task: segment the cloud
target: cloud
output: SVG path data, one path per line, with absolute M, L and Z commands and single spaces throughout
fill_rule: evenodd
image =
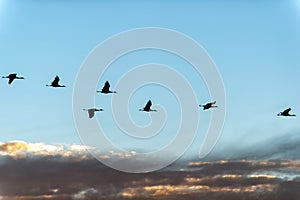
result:
M 220 146 L 222 145 L 217 146 L 207 159 L 208 160 L 219 160 L 224 158 L 233 159 L 260 160 L 283 159 L 296 160 L 300 160 L 300 131 L 293 131 L 293 132 L 282 135 L 272 137 L 271 139 L 267 139 L 264 141 L 249 145 L 244 144 L 243 142 L 230 144 L 229 146 Z
M 86 147 L 81 146 L 80 149 L 78 145 L 72 145 L 68 147 L 61 145 L 49 145 L 42 143 L 28 143 L 21 141 L 11 141 L 13 142 L 5 143 L 1 143 L 0 146 L 0 155 L 3 156 L 8 156 L 14 158 L 14 159 L 31 157 L 48 156 L 52 156 L 71 157 L 75 157 L 73 158 L 80 156 L 87 155 L 86 148 L 85 150 Z
M 159 171 L 145 174 L 132 174 L 120 172 L 105 166 L 91 156 L 86 150 L 94 151 L 107 158 L 121 159 L 127 156 L 134 156 L 134 153 L 125 154 L 118 152 L 101 152 L 95 148 L 78 145 L 50 145 L 42 143 L 28 143 L 20 141 L 15 141 L 7 143 L 0 143 L 0 199 L 50 199 L 135 199 L 141 200 L 146 199 L 216 199 L 220 200 L 235 199 L 253 199 L 278 200 L 286 197 L 290 200 L 299 199 L 300 193 L 298 189 L 300 185 L 300 162 L 296 160 L 255 160 L 231 159 L 205 162 L 193 161 L 186 163 L 180 163 L 180 167 L 173 166 Z
M 104 159 L 115 158 L 115 159 L 128 158 L 134 155 L 136 152 L 131 152 L 127 153 L 110 151 L 108 152 L 102 152 L 93 147 L 81 145 L 73 144 L 75 145 L 51 145 L 43 143 L 28 143 L 21 141 L 13 141 L 6 143 L 0 143 L 0 156 L 7 156 L 15 159 L 24 158 L 28 158 L 51 157 L 56 157 L 56 159 L 60 158 L 65 159 L 70 159 L 80 161 L 89 159 L 93 159 L 89 152 L 93 152 L 96 155 Z

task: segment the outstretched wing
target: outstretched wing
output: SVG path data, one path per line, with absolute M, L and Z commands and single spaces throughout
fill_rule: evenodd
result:
M 12 73 L 14 74 L 10 74 L 9 73 L 8 78 L 16 78 L 17 77 L 17 73 Z
M 291 110 L 291 108 L 289 108 L 285 110 L 280 114 L 284 116 L 290 115 L 289 114 L 289 113 Z
M 217 104 L 216 103 L 216 101 L 212 102 L 211 101 L 211 105 Z
M 11 84 L 14 80 L 15 78 L 10 77 L 8 83 L 9 84 Z
M 12 73 L 14 74 L 9 74 L 7 77 L 9 80 L 8 84 L 11 84 L 17 76 L 17 73 Z
M 95 110 L 94 109 L 90 109 L 88 110 L 89 118 L 93 118 L 95 114 Z
M 58 84 L 60 80 L 59 76 L 56 76 L 53 81 L 52 84 L 53 85 L 58 85 Z
M 151 100 L 149 100 L 144 108 L 144 110 L 150 110 L 150 108 L 152 105 L 152 104 Z
M 108 81 L 106 81 L 103 88 L 101 89 L 104 91 L 109 91 L 110 85 Z

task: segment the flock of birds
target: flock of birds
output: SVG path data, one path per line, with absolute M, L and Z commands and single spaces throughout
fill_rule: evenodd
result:
M 115 91 L 111 91 L 110 88 L 110 83 L 107 81 L 106 81 L 102 89 L 96 92 L 99 93 L 107 94 L 112 93 L 118 93 Z M 1 77 L 3 78 L 7 78 L 8 80 L 8 84 L 12 84 L 14 80 L 19 79 L 23 80 L 26 78 L 17 76 L 17 73 L 13 73 L 6 76 Z M 56 76 L 50 85 L 45 85 L 48 87 L 52 87 L 57 88 L 62 87 L 66 87 L 65 85 L 61 85 L 59 84 L 60 80 L 59 76 Z M 157 110 L 153 109 L 151 109 L 152 103 L 150 99 L 142 109 L 139 109 L 139 111 L 150 112 L 157 112 Z M 87 111 L 90 119 L 94 117 L 95 116 L 95 112 L 101 111 L 105 111 L 103 109 L 91 108 L 87 109 L 83 109 L 83 111 Z M 203 110 L 207 110 L 213 108 L 217 108 L 216 101 L 212 101 L 214 102 L 210 102 L 203 105 L 199 105 L 199 107 L 203 107 Z M 289 108 L 277 114 L 277 116 L 286 116 L 284 117 L 293 116 L 297 116 L 294 114 L 290 114 L 291 108 Z

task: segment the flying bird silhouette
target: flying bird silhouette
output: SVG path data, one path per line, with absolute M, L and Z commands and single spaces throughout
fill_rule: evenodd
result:
M 64 85 L 59 85 L 60 78 L 58 77 L 60 76 L 56 76 L 50 85 L 45 85 L 48 87 L 67 87 Z
M 143 109 L 139 109 L 139 111 L 140 111 L 151 112 L 149 111 L 157 112 L 157 110 L 155 110 L 151 109 L 152 103 L 150 99 L 146 104 L 144 108 Z
M 102 93 L 106 94 L 111 93 L 118 93 L 115 91 L 111 91 L 109 90 L 110 86 L 110 83 L 107 81 L 106 81 L 101 91 L 97 91 L 98 93 Z
M 8 84 L 10 84 L 16 79 L 26 79 L 23 77 L 19 77 L 18 78 L 17 73 L 12 73 L 14 74 L 9 74 L 8 76 L 4 76 L 1 78 L 8 78 L 9 79 Z
M 206 110 L 211 108 L 215 108 L 219 107 L 215 105 L 216 103 L 216 101 L 212 102 L 211 102 L 204 105 L 200 105 L 198 106 L 203 107 L 203 110 Z
M 277 116 L 297 116 L 295 114 L 291 114 L 289 113 L 291 110 L 291 108 L 289 108 L 285 110 L 284 111 L 277 114 Z
M 91 108 L 89 109 L 84 109 L 82 110 L 87 111 L 90 119 L 94 117 L 95 113 L 95 112 L 100 111 L 105 111 L 102 109 Z

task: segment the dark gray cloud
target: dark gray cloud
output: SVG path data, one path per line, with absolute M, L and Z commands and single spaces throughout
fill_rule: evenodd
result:
M 72 146 L 66 147 L 41 144 L 31 144 L 23 142 L 15 142 L 11 143 L 0 144 L 0 197 L 7 199 L 21 198 L 26 199 L 92 199 L 139 199 L 208 199 L 212 200 L 243 199 L 252 199 L 279 200 L 283 199 L 300 200 L 300 161 L 288 159 L 267 159 L 263 160 L 247 159 L 231 159 L 201 162 L 196 161 L 184 162 L 177 166 L 173 166 L 159 171 L 145 174 L 130 174 L 117 171 L 105 166 L 93 158 L 81 146 Z M 106 154 L 107 158 L 115 156 L 120 159 L 125 155 L 117 153 Z

